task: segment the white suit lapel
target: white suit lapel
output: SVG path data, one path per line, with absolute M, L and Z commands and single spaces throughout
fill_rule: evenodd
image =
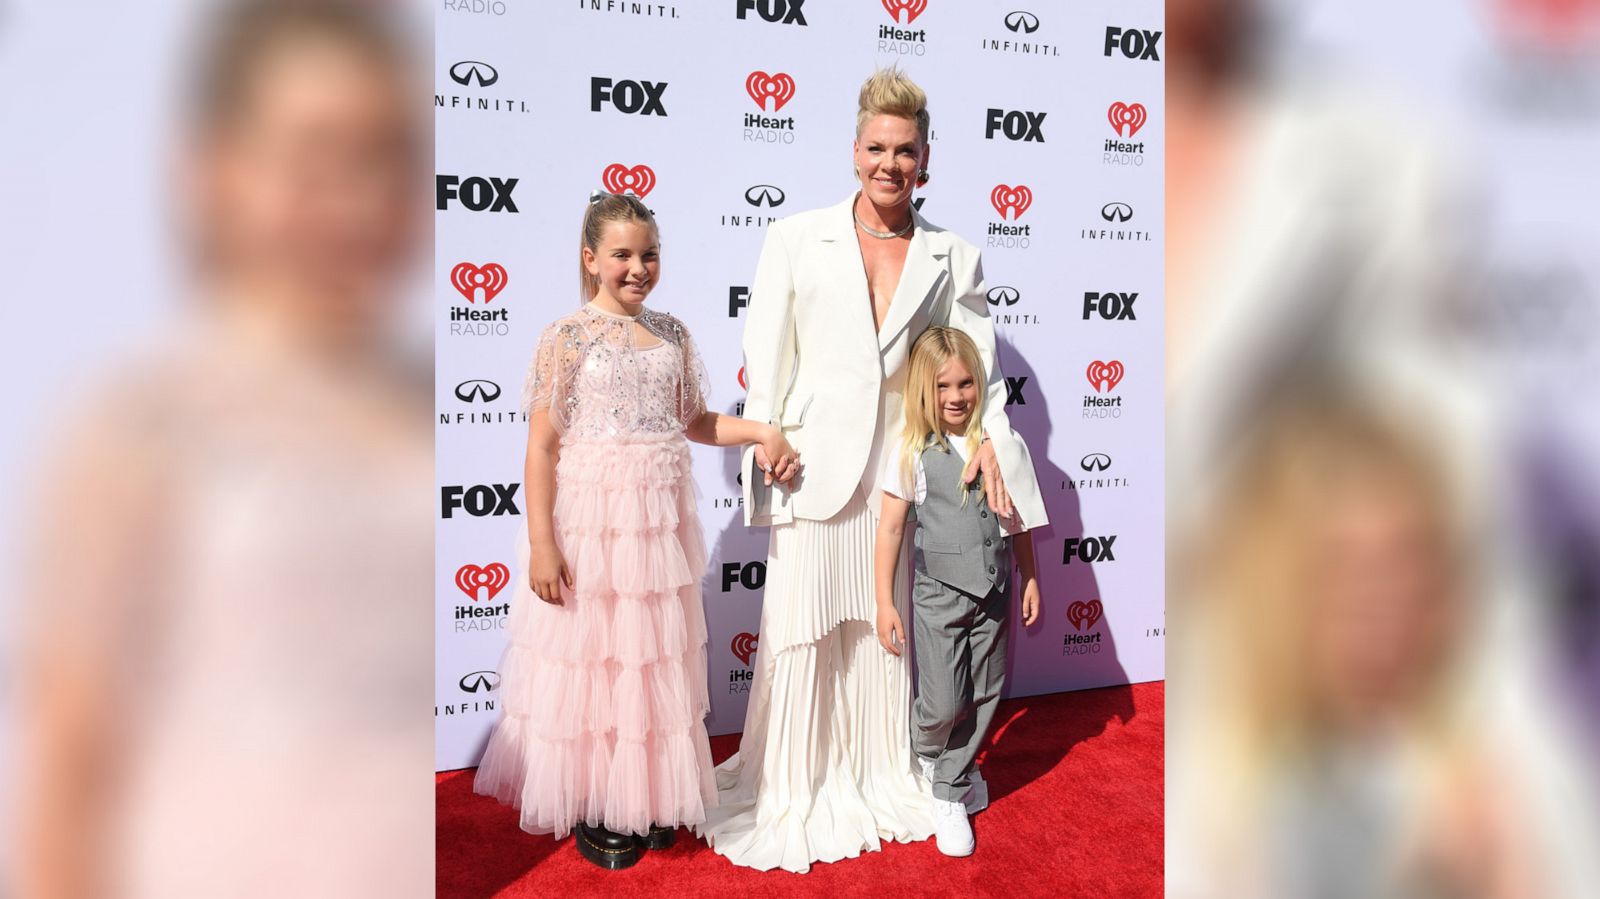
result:
M 828 210 L 824 226 L 818 230 L 818 239 L 830 246 L 831 264 L 826 267 L 826 274 L 830 282 L 829 296 L 834 298 L 840 315 L 841 330 L 861 334 L 863 340 L 875 342 L 872 306 L 860 250 L 855 234 L 853 212 L 854 194 L 848 200 Z
M 877 329 L 874 341 L 880 350 L 887 347 L 923 305 L 944 271 L 949 252 L 942 231 L 931 229 L 914 207 L 912 212 L 916 225 L 901 275 L 881 329 Z M 872 305 L 854 224 L 853 196 L 830 210 L 824 227 L 819 230 L 819 239 L 833 246 L 836 264 L 830 268 L 834 278 L 834 293 L 848 308 L 842 310 L 843 321 L 854 322 L 851 329 L 864 328 L 867 335 L 874 335 Z
M 913 208 L 916 225 L 899 282 L 882 326 L 877 335 L 880 350 L 888 346 L 926 301 L 944 271 L 948 253 L 942 232 L 930 231 L 926 222 Z

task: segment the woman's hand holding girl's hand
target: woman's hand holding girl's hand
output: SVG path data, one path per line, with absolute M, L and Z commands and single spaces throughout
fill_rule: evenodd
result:
M 898 656 L 902 654 L 901 648 L 905 643 L 905 634 L 901 618 L 893 605 L 880 604 L 878 608 L 875 629 L 880 644 L 892 655 Z
M 1012 502 L 1003 480 L 992 440 L 984 439 L 979 449 L 962 473 L 962 483 L 970 484 L 981 469 L 984 493 L 991 511 L 1003 518 L 1010 519 L 1014 513 Z
M 530 545 L 529 584 L 538 597 L 548 603 L 562 605 L 561 586 L 572 587 L 572 577 L 560 551 L 553 541 L 535 542 Z
M 799 471 L 799 454 L 792 448 L 780 429 L 775 426 L 768 426 L 762 440 L 756 446 L 755 453 L 757 464 L 765 472 L 765 484 L 769 486 L 775 481 L 788 484 Z

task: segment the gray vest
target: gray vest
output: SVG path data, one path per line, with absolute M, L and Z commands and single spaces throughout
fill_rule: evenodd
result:
M 915 536 L 917 570 L 942 583 L 978 597 L 986 596 L 992 588 L 1004 587 L 1012 565 L 1009 541 L 1003 534 L 998 520 L 978 490 L 968 491 L 965 507 L 962 503 L 963 490 L 958 480 L 965 465 L 954 451 L 946 452 L 935 443 L 923 451 L 921 458 L 927 482 L 926 496 L 916 509 L 918 525 Z

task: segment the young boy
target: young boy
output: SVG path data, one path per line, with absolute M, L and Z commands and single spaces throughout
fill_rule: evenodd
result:
M 1007 622 L 1019 578 L 1011 578 L 1013 550 L 1019 570 L 1024 626 L 1037 620 L 1039 595 L 1031 537 L 1019 521 L 1002 521 L 989 508 L 978 486 L 962 483 L 962 472 L 980 444 L 983 367 L 975 344 L 961 331 L 936 326 L 923 334 L 913 346 L 906 390 L 906 425 L 897 451 L 886 459 L 876 553 L 877 638 L 887 651 L 899 656 L 905 631 L 892 594 L 909 510 L 916 506 L 915 577 L 912 588 L 918 692 L 913 708 L 912 742 L 922 773 L 932 785 L 936 842 L 942 854 L 969 856 L 975 843 L 967 815 L 987 806 L 987 788 L 973 762 L 991 723 L 1004 683 Z

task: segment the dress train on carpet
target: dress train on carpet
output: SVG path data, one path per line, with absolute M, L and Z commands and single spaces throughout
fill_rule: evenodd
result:
M 740 750 L 715 770 L 719 802 L 696 831 L 733 863 L 762 870 L 807 871 L 813 861 L 831 862 L 880 849 L 883 841 L 919 842 L 932 834 L 931 804 L 925 783 L 914 772 L 909 739 L 911 686 L 908 654 L 893 657 L 878 644 L 874 628 L 873 559 L 875 520 L 859 492 L 839 514 L 824 522 L 800 520 L 772 528 L 768 579 L 754 676 Z M 905 615 L 904 588 L 897 584 L 897 602 Z

